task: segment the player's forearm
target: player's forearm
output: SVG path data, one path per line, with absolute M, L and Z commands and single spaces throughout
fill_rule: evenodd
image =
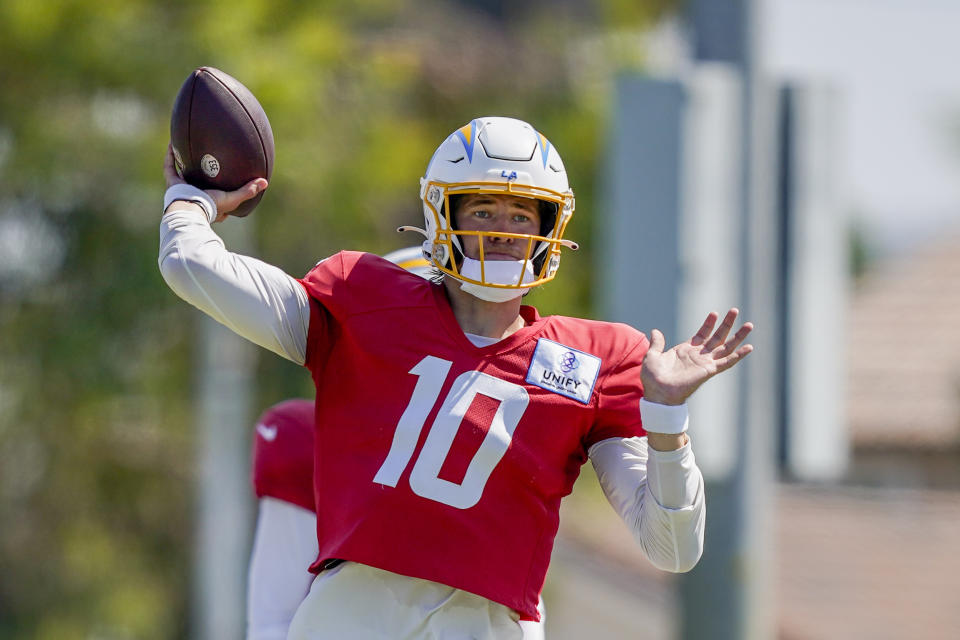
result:
M 675 572 L 689 571 L 696 563 L 702 553 L 705 510 L 702 478 L 689 443 L 675 451 L 659 452 L 649 448 L 646 438 L 614 438 L 597 443 L 590 449 L 590 457 L 604 492 L 611 504 L 631 530 L 650 561 L 660 569 Z
M 159 267 L 166 282 L 177 295 L 245 338 L 298 363 L 304 363 L 309 315 L 309 302 L 301 284 L 281 270 L 258 260 L 227 251 L 222 241 L 212 230 L 202 209 L 196 204 L 178 200 L 171 204 L 161 220 L 160 235 Z
M 661 434 L 648 432 L 647 437 L 650 448 L 657 451 L 673 451 L 681 448 L 689 442 L 689 438 L 685 434 Z
M 646 554 L 658 568 L 673 572 L 686 572 L 694 567 L 702 554 L 705 518 L 705 500 L 702 474 L 696 464 L 690 443 L 675 451 L 659 452 L 651 449 L 648 464 L 647 491 L 643 498 L 643 513 L 640 519 L 640 539 Z

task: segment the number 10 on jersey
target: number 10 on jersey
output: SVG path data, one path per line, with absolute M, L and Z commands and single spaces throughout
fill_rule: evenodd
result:
M 525 388 L 478 371 L 469 371 L 461 374 L 455 379 L 430 429 L 410 474 L 409 484 L 414 494 L 461 509 L 471 508 L 479 501 L 489 477 L 508 449 L 514 432 L 529 402 L 529 397 Z M 394 488 L 413 455 L 427 417 L 436 403 L 453 362 L 428 355 L 408 372 L 418 377 L 414 391 L 397 425 L 389 453 L 372 481 Z M 460 484 L 439 478 L 440 470 L 450 451 L 460 425 L 478 393 L 500 402 L 486 434 L 468 467 Z

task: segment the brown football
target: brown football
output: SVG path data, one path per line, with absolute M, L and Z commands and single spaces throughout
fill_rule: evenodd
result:
M 234 190 L 259 177 L 270 179 L 274 164 L 274 138 L 267 115 L 254 95 L 240 82 L 231 76 L 213 67 L 200 67 L 192 72 L 180 88 L 175 100 L 171 117 L 171 138 L 177 169 L 183 179 L 189 183 L 202 189 Z M 259 204 L 264 192 L 262 192 L 242 205 L 230 215 L 246 216 Z

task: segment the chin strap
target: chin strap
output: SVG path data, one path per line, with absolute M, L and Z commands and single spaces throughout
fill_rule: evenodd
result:
M 533 271 L 532 261 L 487 261 L 482 266 L 480 261 L 469 258 L 464 258 L 460 273 L 471 280 L 480 280 L 483 272 L 486 276 L 486 281 L 492 284 L 512 285 L 508 287 L 487 286 L 473 282 L 467 282 L 461 281 L 460 286 L 462 290 L 482 300 L 493 302 L 505 302 L 519 297 L 526 293 L 531 288 L 522 286 L 534 281 L 536 277 Z
M 490 302 L 506 302 L 522 296 L 530 289 L 528 288 L 513 289 L 489 287 L 461 281 L 460 288 L 467 293 L 479 299 Z

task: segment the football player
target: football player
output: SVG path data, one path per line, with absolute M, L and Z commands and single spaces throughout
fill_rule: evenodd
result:
M 560 156 L 548 139 L 525 121 L 486 116 L 455 130 L 436 150 L 421 181 L 426 258 L 443 277 L 430 283 L 373 254 L 344 251 L 324 259 L 299 281 L 266 263 L 229 252 L 210 225 L 268 186 L 260 178 L 233 192 L 202 191 L 182 183 L 168 152 L 159 262 L 165 280 L 178 295 L 250 340 L 309 368 L 317 387 L 314 474 L 318 551 L 312 570 L 319 573 L 291 623 L 290 638 L 391 637 L 521 638 L 520 620 L 538 620 L 537 605 L 558 526 L 560 499 L 569 493 L 584 461 L 591 460 L 607 497 L 655 567 L 679 573 L 694 567 L 702 552 L 705 508 L 702 479 L 688 438 L 686 400 L 704 381 L 736 364 L 753 349 L 743 342 L 753 327 L 747 322 L 734 331 L 738 312 L 709 313 L 694 337 L 667 350 L 662 332 L 652 329 L 651 338 L 626 325 L 540 314 L 521 300 L 526 292 L 556 278 L 563 249 L 577 246 L 563 235 L 574 212 L 574 200 Z
M 254 437 L 252 479 L 255 494 L 258 499 L 258 513 L 248 573 L 247 598 L 247 640 L 285 640 L 294 613 L 308 591 L 313 576 L 307 569 L 318 555 L 313 485 L 314 402 L 306 399 L 290 399 L 270 407 L 257 421 Z

